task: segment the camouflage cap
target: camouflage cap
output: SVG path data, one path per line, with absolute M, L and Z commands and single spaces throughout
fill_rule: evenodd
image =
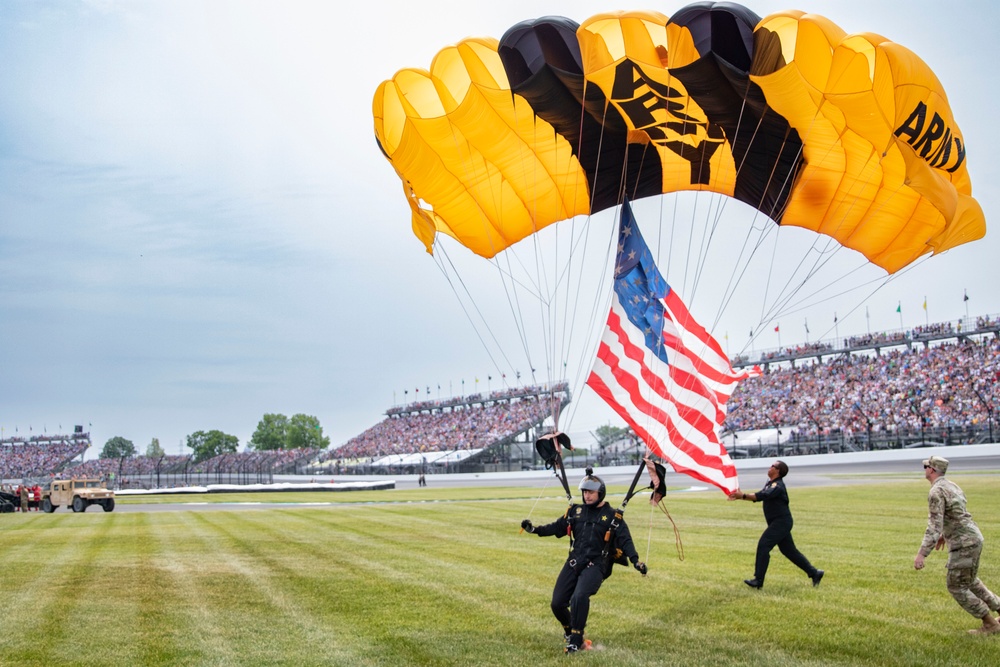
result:
M 949 461 L 948 460 L 938 456 L 931 456 L 930 458 L 923 461 L 923 465 L 931 467 L 940 474 L 945 474 L 949 465 Z

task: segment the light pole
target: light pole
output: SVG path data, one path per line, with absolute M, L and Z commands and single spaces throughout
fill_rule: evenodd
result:
M 871 431 L 872 433 L 872 422 L 868 416 L 861 408 L 858 402 L 854 402 L 853 408 L 865 419 L 867 430 L 867 447 L 868 451 L 873 451 Z
M 815 418 L 811 411 L 803 407 L 803 411 L 814 425 L 817 430 L 817 442 L 820 443 L 822 442 L 822 428 L 818 421 Z M 827 453 L 829 453 L 829 447 L 827 447 Z
M 990 443 L 994 443 L 993 430 L 992 424 L 993 414 L 992 408 L 989 403 L 978 390 L 973 387 L 970 387 L 983 404 L 987 411 L 988 415 L 988 423 Z
M 768 414 L 767 419 L 769 420 L 776 430 L 776 445 L 777 455 L 780 459 L 782 453 L 781 450 L 781 443 L 780 438 L 783 433 L 780 427 L 776 421 Z
M 925 419 L 923 415 L 915 408 L 912 401 L 909 406 L 912 413 L 920 419 L 920 431 L 921 435 L 920 439 L 922 444 L 926 443 L 925 442 L 925 435 L 924 431 L 925 427 Z

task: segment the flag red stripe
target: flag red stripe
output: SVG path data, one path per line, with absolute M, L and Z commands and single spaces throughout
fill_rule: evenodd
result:
M 676 396 L 657 374 L 653 373 L 644 361 L 644 357 L 648 352 L 647 348 L 634 345 L 623 327 L 623 319 L 612 308 L 607 321 L 608 330 L 616 335 L 625 355 L 641 367 L 642 380 L 663 400 L 673 402 L 683 420 L 702 433 L 714 433 L 716 422 L 708 414 L 721 418 L 715 402 L 707 395 L 705 385 L 673 364 L 669 365 L 668 377 L 677 385 L 699 395 L 702 400 L 699 404 L 678 401 Z M 618 359 L 602 341 L 598 355 L 611 369 L 619 369 Z M 666 414 L 654 417 L 661 420 L 666 418 Z M 625 320 L 626 325 L 631 329 L 632 324 Z M 615 363 L 609 363 L 608 358 L 614 359 Z
M 627 334 L 632 325 L 615 312 L 620 306 L 616 298 L 607 322 L 606 336 L 621 345 L 623 356 L 640 370 L 635 376 L 623 366 L 623 361 L 609 346 L 608 341 L 602 341 L 595 366 L 588 383 L 636 432 L 661 457 L 671 462 L 675 469 L 712 484 L 726 491 L 736 489 L 736 471 L 715 433 L 716 422 L 706 417 L 704 410 L 708 409 L 714 414 L 714 402 L 710 396 L 697 394 L 678 386 L 674 365 L 664 374 L 673 390 L 644 363 L 644 349 L 633 344 Z M 660 398 L 677 416 L 671 415 L 669 411 L 651 404 L 643 397 L 644 389 Z M 658 425 L 664 432 L 663 443 L 641 423 Z M 621 390 L 620 401 L 601 377 L 602 371 Z M 676 399 L 680 394 L 699 403 L 702 409 Z
M 720 483 L 720 479 L 714 479 L 706 475 L 701 468 L 686 466 L 680 464 L 673 458 L 666 455 L 657 439 L 633 419 L 627 408 L 615 400 L 613 392 L 607 385 L 596 373 L 592 372 L 587 383 L 635 432 L 650 448 L 657 456 L 668 462 L 675 471 L 720 488 L 727 493 L 738 488 L 736 469 L 733 465 L 722 465 L 714 470 L 720 474 L 720 478 L 729 484 Z

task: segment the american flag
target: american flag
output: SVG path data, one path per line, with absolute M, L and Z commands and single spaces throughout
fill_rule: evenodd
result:
M 726 403 L 740 380 L 761 374 L 758 368 L 735 372 L 719 344 L 695 319 L 661 275 L 641 235 L 627 200 L 622 209 L 612 305 L 599 349 L 587 384 L 620 415 L 654 453 L 672 465 L 673 469 L 730 492 L 738 488 L 737 471 L 716 432 L 726 416 Z

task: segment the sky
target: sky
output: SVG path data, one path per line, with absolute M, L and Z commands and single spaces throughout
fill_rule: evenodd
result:
M 575 402 L 561 429 L 583 435 L 604 424 L 622 425 L 583 385 L 588 356 L 526 355 L 494 266 L 470 257 L 452 244 L 431 258 L 410 231 L 410 214 L 397 177 L 374 141 L 371 103 L 377 85 L 404 67 L 427 68 L 436 51 L 469 35 L 499 37 L 516 22 L 550 14 L 580 21 L 600 12 L 637 8 L 591 1 L 511 0 L 501 3 L 414 2 L 349 3 L 245 0 L 47 1 L 12 0 L 0 4 L 0 381 L 0 426 L 3 436 L 63 433 L 80 424 L 92 435 L 91 459 L 111 436 L 126 437 L 142 452 L 154 437 L 169 454 L 190 453 L 183 444 L 190 433 L 219 429 L 247 443 L 264 413 L 315 415 L 335 446 L 379 422 L 388 407 L 418 398 L 458 395 L 526 382 L 537 365 L 536 381 L 569 378 Z M 986 238 L 929 259 L 875 291 L 860 289 L 772 319 L 751 299 L 738 298 L 722 312 L 709 304 L 711 276 L 701 279 L 692 309 L 710 322 L 730 353 L 832 337 L 1000 312 L 998 241 L 991 225 L 1000 209 L 994 34 L 1000 11 L 987 2 L 803 2 L 744 2 L 760 16 L 791 7 L 823 14 L 849 32 L 876 32 L 917 52 L 942 80 L 966 140 L 973 193 L 986 211 Z M 585 300 L 567 327 L 580 343 L 601 327 L 604 307 Z M 686 3 L 662 2 L 644 7 L 670 15 Z

